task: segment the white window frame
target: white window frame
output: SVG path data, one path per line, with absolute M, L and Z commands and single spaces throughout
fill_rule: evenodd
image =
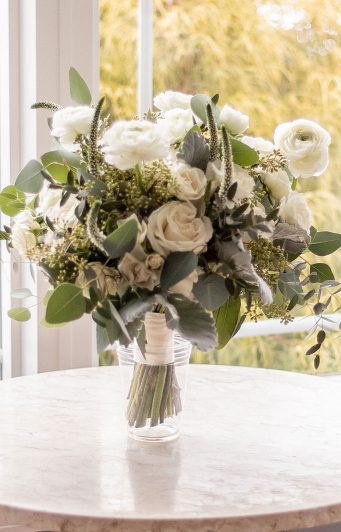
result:
M 68 71 L 70 66 L 77 68 L 88 83 L 94 99 L 98 98 L 99 74 L 99 13 L 98 0 L 0 0 L 2 66 L 0 110 L 1 118 L 1 166 L 2 186 L 13 183 L 21 167 L 29 160 L 51 149 L 51 145 L 46 122 L 47 114 L 43 111 L 32 111 L 29 105 L 38 100 L 51 100 L 66 105 L 71 104 L 68 92 Z M 88 316 L 61 329 L 46 329 L 39 324 L 43 316 L 43 305 L 39 303 L 36 308 L 31 309 L 32 317 L 29 322 L 19 325 L 8 318 L 5 311 L 16 301 L 11 301 L 10 293 L 13 288 L 19 286 L 28 286 L 41 302 L 46 289 L 46 283 L 41 273 L 37 272 L 35 282 L 31 277 L 28 266 L 23 263 L 16 273 L 8 264 L 3 273 L 2 295 L 3 345 L 3 378 L 54 370 L 96 365 L 97 358 L 94 346 L 94 329 Z

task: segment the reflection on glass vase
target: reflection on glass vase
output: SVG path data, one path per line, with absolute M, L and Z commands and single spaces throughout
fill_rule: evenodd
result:
M 177 335 L 167 327 L 164 314 L 150 312 L 145 315 L 145 353 L 142 353 L 136 341 L 127 347 L 120 345 L 118 349 L 118 356 L 123 386 L 126 399 L 126 414 L 129 430 L 129 436 L 136 440 L 156 442 L 170 441 L 178 437 L 181 414 L 183 409 L 188 365 L 192 348 L 190 342 Z

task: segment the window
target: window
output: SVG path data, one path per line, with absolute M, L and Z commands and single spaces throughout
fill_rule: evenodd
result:
M 139 96 L 139 110 L 146 111 L 150 105 L 152 95 L 165 90 L 177 90 L 190 93 L 220 94 L 220 101 L 229 103 L 249 115 L 251 120 L 250 134 L 259 135 L 272 139 L 274 127 L 278 124 L 301 116 L 317 121 L 330 131 L 333 138 L 329 170 L 322 178 L 303 181 L 301 185 L 315 214 L 315 222 L 321 230 L 340 231 L 338 195 L 338 177 L 341 166 L 341 122 L 338 116 L 340 83 L 338 71 L 341 58 L 341 14 L 338 0 L 325 0 L 322 14 L 320 0 L 275 1 L 259 0 L 209 0 L 205 2 L 190 0 L 124 0 L 113 7 L 111 0 L 100 0 L 101 26 L 101 91 L 112 99 L 112 113 L 114 118 L 135 116 L 137 109 L 136 102 Z M 307 371 L 313 371 L 312 362 L 304 353 L 313 342 L 305 336 L 314 323 L 314 317 L 297 320 L 285 327 L 276 320 L 267 321 L 254 327 L 253 323 L 244 324 L 239 336 L 224 352 L 207 354 L 195 353 L 194 360 L 271 367 Z M 321 372 L 341 371 L 341 360 L 336 356 L 341 344 L 336 333 L 329 336 L 321 363 Z M 341 272 L 341 262 L 334 256 L 327 261 L 339 279 Z M 330 325 L 330 329 L 336 329 L 340 320 L 338 315 Z M 136 65 L 137 50 L 140 68 Z M 139 81 L 136 75 L 137 69 L 140 74 Z

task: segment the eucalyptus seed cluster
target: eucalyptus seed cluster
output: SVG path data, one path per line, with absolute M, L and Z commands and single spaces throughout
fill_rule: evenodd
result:
M 288 304 L 289 303 L 284 300 L 282 301 L 284 302 L 280 303 L 275 302 L 270 305 L 266 305 L 266 309 L 263 309 L 263 310 L 265 314 L 268 319 L 276 319 L 280 318 L 282 323 L 286 325 L 294 320 L 294 319 L 291 315 L 287 309 Z
M 280 273 L 284 270 L 287 264 L 287 261 L 281 248 L 275 246 L 272 242 L 261 237 L 258 237 L 257 240 L 253 241 L 248 244 L 248 247 L 252 255 L 252 262 L 258 274 L 272 287 L 276 287 Z
M 279 150 L 275 150 L 267 155 L 263 156 L 260 160 L 259 166 L 260 166 L 262 171 L 273 173 L 282 169 L 287 165 L 287 160 Z
M 40 264 L 50 275 L 55 285 L 57 285 L 66 282 L 74 283 L 79 273 L 79 271 L 83 269 L 87 263 L 87 259 L 82 256 L 80 256 L 78 252 L 65 253 L 65 250 L 63 246 L 57 246 L 49 255 L 44 257 L 40 262 Z

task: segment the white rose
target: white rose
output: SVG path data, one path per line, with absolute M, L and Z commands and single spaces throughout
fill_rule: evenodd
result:
M 198 200 L 204 196 L 207 184 L 207 180 L 204 172 L 200 169 L 194 167 L 182 162 L 180 162 L 171 169 L 176 181 L 176 187 L 175 194 L 178 199 L 186 201 Z
M 299 119 L 292 122 L 283 123 L 276 128 L 274 136 L 274 140 L 276 145 L 288 160 L 288 165 L 290 170 L 295 177 L 309 177 L 321 175 L 328 166 L 328 147 L 331 141 L 331 137 L 327 131 L 315 122 L 303 119 Z
M 160 127 L 167 138 L 170 144 L 181 141 L 189 130 L 193 127 L 193 116 L 191 110 L 187 110 L 176 108 L 165 112 L 162 118 L 158 119 L 157 123 Z
M 11 244 L 14 249 L 23 257 L 27 257 L 28 252 L 32 250 L 36 247 L 37 243 L 37 239 L 32 231 L 40 229 L 40 226 L 38 222 L 36 222 L 30 210 L 24 210 L 15 217 L 14 222 L 12 226 L 11 239 Z
M 114 123 L 106 132 L 103 137 L 103 150 L 106 162 L 115 166 L 121 170 L 131 169 L 137 164 L 143 161 L 149 161 L 163 158 L 168 155 L 169 147 L 169 143 L 167 138 L 163 133 L 159 125 L 146 120 L 142 121 L 135 120 L 127 121 L 122 120 Z
M 277 200 L 281 200 L 282 198 L 287 197 L 291 189 L 291 184 L 286 171 L 281 170 L 274 172 L 268 172 L 260 171 L 259 174 L 261 176 L 261 180 L 266 186 L 268 188 L 273 199 Z
M 171 91 L 165 91 L 167 92 L 160 93 L 154 97 L 154 103 L 155 107 L 159 109 L 160 111 L 165 112 L 175 108 L 182 109 L 190 109 L 190 104 L 192 95 L 179 92 Z
M 299 193 L 296 191 L 290 191 L 290 192 L 287 198 L 282 200 L 281 203 L 279 213 L 280 218 L 285 222 L 291 225 L 297 226 L 302 228 L 308 232 L 312 224 L 312 214 L 310 209 L 307 204 L 303 194 Z
M 181 281 L 172 286 L 169 290 L 169 292 L 181 294 L 190 299 L 194 298 L 192 292 L 193 288 L 193 284 L 197 282 L 198 280 L 198 274 L 196 270 L 194 270 L 194 271 Z
M 151 253 L 146 256 L 145 261 L 144 261 L 147 268 L 152 270 L 156 270 L 160 269 L 163 265 L 164 263 L 164 259 L 157 253 Z
M 52 118 L 52 126 L 51 135 L 58 137 L 61 145 L 66 149 L 70 151 L 74 151 L 78 149 L 79 145 L 73 143 L 78 135 L 85 135 L 89 133 L 94 113 L 94 109 L 86 106 L 78 106 L 76 107 L 66 107 L 55 112 Z
M 257 151 L 263 156 L 272 153 L 275 149 L 275 145 L 271 142 L 262 138 L 263 137 L 253 137 L 245 135 L 240 139 L 242 141 L 241 142 L 245 144 L 251 148 Z
M 60 203 L 62 196 L 63 190 L 50 188 L 46 182 L 43 187 L 39 194 L 39 211 L 42 215 L 47 217 L 60 228 L 74 227 L 78 222 L 75 212 L 76 207 L 79 205 L 79 201 L 73 193 L 61 207 Z
M 118 269 L 126 278 L 131 286 L 136 286 L 150 290 L 153 290 L 160 281 L 161 270 L 149 269 L 145 262 L 147 256 L 144 254 L 141 258 L 133 253 L 125 253 L 125 254 L 118 265 Z
M 241 112 L 228 105 L 224 105 L 220 113 L 220 120 L 222 124 L 226 126 L 229 131 L 234 135 L 240 134 L 244 132 L 249 126 L 249 117 Z
M 198 218 L 196 208 L 190 203 L 183 203 L 179 201 L 173 201 L 164 205 L 152 213 L 149 217 L 147 235 L 153 250 L 166 257 L 170 252 L 181 251 L 193 251 L 196 253 L 200 253 L 212 236 L 213 230 L 210 219 L 206 217 Z
M 114 295 L 117 293 L 119 277 L 120 277 L 118 271 L 114 268 L 106 266 L 99 262 L 92 262 L 87 264 L 87 267 L 95 272 L 97 285 L 100 291 L 105 295 Z M 85 274 L 85 272 L 83 269 L 78 275 L 75 282 L 76 286 L 81 288 L 85 297 L 89 297 L 89 288 L 91 283 L 89 279 Z

